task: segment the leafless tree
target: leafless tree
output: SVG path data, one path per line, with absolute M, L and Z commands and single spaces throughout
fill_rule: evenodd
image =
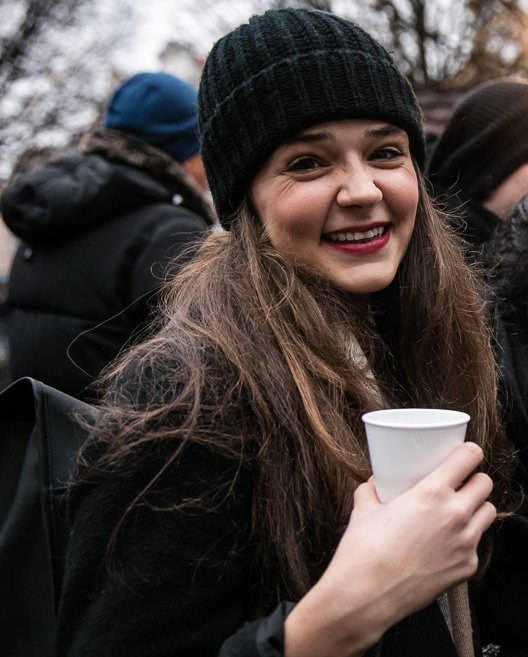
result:
M 23 75 L 34 47 L 45 30 L 52 25 L 63 26 L 70 25 L 75 18 L 76 10 L 84 2 L 73 0 L 27 0 L 23 2 L 16 0 L 3 0 L 1 3 L 4 17 L 11 17 L 6 28 L 5 24 L 0 39 L 0 94 L 5 94 L 8 85 Z
M 65 143 L 65 135 L 73 136 L 89 124 L 106 99 L 115 80 L 108 64 L 112 50 L 134 26 L 134 9 L 141 0 L 121 0 L 114 2 L 87 0 L 0 0 L 3 21 L 0 25 L 0 184 L 8 175 L 18 155 L 28 148 L 55 147 Z M 468 87 L 482 80 L 501 75 L 526 74 L 528 67 L 528 33 L 525 0 L 198 0 L 178 0 L 178 12 L 169 11 L 168 21 L 174 15 L 174 39 L 202 56 L 206 54 L 200 41 L 205 33 L 211 42 L 253 14 L 271 7 L 306 6 L 333 12 L 358 22 L 377 37 L 393 54 L 394 58 L 415 85 Z M 183 14 L 190 18 L 188 33 L 183 34 L 179 26 Z M 162 0 L 153 0 L 153 11 L 159 10 Z
M 369 4 L 374 14 L 369 13 L 371 28 L 376 31 L 386 47 L 393 51 L 395 58 L 412 82 L 430 84 L 469 86 L 489 78 L 503 75 L 518 74 L 526 70 L 527 61 L 525 28 L 527 19 L 525 9 L 521 0 L 448 0 L 432 2 L 428 0 L 373 0 Z
M 130 12 L 122 11 L 125 3 L 120 6 L 83 0 L 0 0 L 2 16 L 8 18 L 0 26 L 0 183 L 9 176 L 20 154 L 29 148 L 66 145 L 69 137 L 89 124 L 104 101 L 111 85 L 113 72 L 108 65 L 108 53 L 123 36 L 132 18 Z M 41 142 L 46 133 L 46 143 Z
M 332 12 L 357 21 L 375 35 L 393 54 L 395 59 L 412 82 L 436 85 L 450 84 L 466 86 L 491 77 L 520 73 L 527 70 L 528 34 L 526 8 L 527 0 L 254 0 L 248 0 L 241 10 L 242 0 L 202 0 L 196 14 L 202 29 L 208 29 L 216 39 L 246 17 L 251 8 L 256 14 L 270 7 L 305 6 Z

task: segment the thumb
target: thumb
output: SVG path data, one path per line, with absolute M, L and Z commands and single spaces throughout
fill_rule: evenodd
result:
M 374 504 L 375 505 L 379 505 L 380 501 L 377 494 L 373 477 L 370 477 L 368 481 L 358 486 L 354 494 L 354 508 L 360 506 L 362 507 Z

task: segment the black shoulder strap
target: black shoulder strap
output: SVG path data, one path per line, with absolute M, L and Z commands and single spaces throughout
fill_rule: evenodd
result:
M 26 377 L 15 382 L 0 393 L 0 583 L 0 643 L 7 648 L 3 654 L 28 657 L 53 655 L 55 615 L 61 585 L 64 553 L 68 530 L 64 494 L 74 468 L 77 453 L 87 434 L 81 419 L 88 421 L 95 416 L 95 408 L 38 381 Z
M 41 496 L 43 516 L 48 537 L 55 594 L 55 606 L 58 606 L 58 594 L 62 585 L 62 568 L 68 533 L 67 513 L 64 494 L 71 479 L 78 452 L 87 435 L 87 425 L 95 416 L 95 408 L 83 402 L 38 381 L 30 379 L 33 395 L 35 415 L 35 431 L 37 435 L 40 452 L 41 470 Z

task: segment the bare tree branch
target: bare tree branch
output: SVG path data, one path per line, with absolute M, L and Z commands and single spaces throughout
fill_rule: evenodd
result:
M 23 70 L 24 62 L 35 41 L 41 34 L 44 28 L 56 21 L 60 24 L 66 24 L 70 22 L 73 15 L 82 3 L 71 0 L 26 0 L 22 18 L 16 30 L 0 39 L 0 95 L 5 93 L 7 86 L 21 75 Z

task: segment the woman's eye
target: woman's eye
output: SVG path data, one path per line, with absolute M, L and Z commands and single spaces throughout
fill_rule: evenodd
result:
M 398 148 L 394 147 L 385 147 L 376 150 L 370 157 L 371 160 L 390 160 L 398 157 L 402 157 L 404 154 L 402 150 Z
M 300 157 L 288 165 L 287 169 L 288 171 L 299 172 L 311 171 L 315 169 L 319 168 L 323 165 L 320 160 L 313 157 Z

